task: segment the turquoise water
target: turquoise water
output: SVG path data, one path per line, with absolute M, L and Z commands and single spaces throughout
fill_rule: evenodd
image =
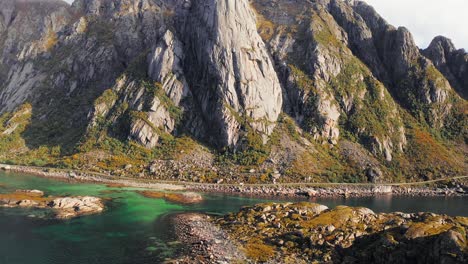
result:
M 223 195 L 205 195 L 205 201 L 197 205 L 185 206 L 169 203 L 162 199 L 152 199 L 144 197 L 135 192 L 136 188 L 111 188 L 104 185 L 88 184 L 74 184 L 31 176 L 0 172 L 0 193 L 5 193 L 20 189 L 37 189 L 45 191 L 47 195 L 90 195 L 108 198 L 105 212 L 97 215 L 86 216 L 65 221 L 53 220 L 42 218 L 48 212 L 43 210 L 0 208 L 0 264 L 14 264 L 97 263 L 113 264 L 126 263 L 158 263 L 169 257 L 173 257 L 182 246 L 175 240 L 168 217 L 170 214 L 189 211 L 196 211 L 217 214 L 223 214 L 239 210 L 242 206 L 251 205 L 261 202 L 278 200 L 285 201 L 277 198 L 263 199 L 252 197 L 235 197 Z M 422 211 L 468 216 L 468 198 L 401 198 L 383 197 L 381 198 L 332 199 L 312 200 L 332 207 L 341 204 L 368 207 L 378 212 L 401 211 L 407 212 Z

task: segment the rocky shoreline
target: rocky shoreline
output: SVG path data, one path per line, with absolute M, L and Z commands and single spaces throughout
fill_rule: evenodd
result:
M 64 170 L 52 168 L 46 168 L 26 166 L 0 164 L 0 170 L 11 172 L 28 174 L 46 178 L 53 178 L 59 180 L 64 180 L 74 182 L 84 182 L 106 184 L 110 186 L 143 188 L 173 191 L 182 190 L 186 189 L 181 185 L 170 184 L 151 182 L 146 182 L 126 179 L 110 178 L 111 176 L 103 174 L 70 170 Z
M 188 264 L 231 263 L 245 263 L 245 257 L 243 253 L 229 238 L 226 232 L 214 223 L 211 217 L 207 215 L 195 213 L 186 213 L 175 215 L 172 219 L 175 233 L 179 241 L 186 245 L 185 249 L 180 253 L 181 257 L 175 260 L 167 261 L 167 263 Z
M 275 186 L 243 186 L 221 185 L 188 185 L 187 189 L 194 191 L 210 193 L 216 193 L 239 194 L 245 195 L 266 196 L 306 197 L 358 197 L 369 197 L 383 195 L 408 196 L 468 196 L 468 185 L 456 183 L 453 187 L 441 186 L 430 187 L 422 186 L 395 186 L 382 184 L 382 185 L 355 186 L 346 184 L 327 187 L 293 187 L 277 185 Z
M 430 213 L 375 213 L 369 208 L 341 206 L 331 209 L 323 205 L 306 202 L 300 203 L 268 203 L 243 208 L 238 212 L 216 218 L 215 221 L 245 253 L 249 263 L 411 263 L 466 263 L 468 259 L 468 246 L 467 242 L 468 222 L 468 217 L 452 217 Z
M 239 185 L 225 184 L 206 184 L 182 182 L 169 182 L 145 181 L 137 179 L 121 179 L 111 178 L 111 176 L 102 174 L 69 170 L 62 170 L 51 168 L 44 168 L 36 167 L 0 164 L 0 170 L 36 175 L 41 177 L 54 178 L 60 180 L 106 184 L 111 186 L 132 187 L 162 190 L 173 191 L 187 190 L 191 191 L 207 193 L 221 193 L 239 195 L 266 196 L 303 197 L 369 197 L 383 195 L 408 196 L 468 196 L 468 177 L 462 177 L 431 184 L 433 185 L 403 184 L 399 185 L 395 184 L 331 184 L 327 183 L 319 184 L 291 184 L 259 185 L 237 184 Z
M 369 208 L 341 206 L 331 209 L 323 205 L 306 202 L 299 203 L 267 203 L 243 208 L 239 211 L 223 216 L 212 216 L 196 213 L 184 213 L 173 216 L 172 220 L 177 238 L 186 246 L 178 259 L 165 262 L 167 263 L 283 263 L 435 263 L 465 263 L 468 259 L 468 217 L 453 217 L 424 212 L 416 213 L 375 213 Z

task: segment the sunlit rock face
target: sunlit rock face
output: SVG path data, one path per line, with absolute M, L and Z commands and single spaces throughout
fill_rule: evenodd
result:
M 369 164 L 353 163 L 349 157 L 336 157 L 343 166 L 341 172 L 358 166 L 361 174 L 379 164 L 389 168 L 410 166 L 408 160 L 422 150 L 415 145 L 432 143 L 447 146 L 464 137 L 463 127 L 467 79 L 467 56 L 465 51 L 456 49 L 448 39 L 437 36 L 428 49 L 420 51 L 408 29 L 390 26 L 371 6 L 361 1 L 321 0 L 314 1 L 302 0 L 117 0 L 76 0 L 71 6 L 61 1 L 4 0 L 0 4 L 0 113 L 14 113 L 27 103 L 31 110 L 29 121 L 21 135 L 47 142 L 51 146 L 67 146 L 69 152 L 91 149 L 85 143 L 100 145 L 108 136 L 124 144 L 136 144 L 150 150 L 185 136 L 217 153 L 229 151 L 233 154 L 246 152 L 263 157 L 258 160 L 275 170 L 280 166 L 284 172 L 302 163 L 294 159 L 302 156 L 294 146 L 309 153 L 311 168 L 315 173 L 331 166 L 313 159 L 334 151 L 347 151 L 350 146 L 363 155 L 362 160 L 377 160 Z M 431 171 L 426 164 L 422 170 L 404 170 L 408 175 L 415 172 L 425 174 Z M 450 144 L 427 140 L 426 133 L 432 138 L 448 140 Z M 445 167 L 454 167 L 445 160 L 458 160 L 443 154 Z M 30 144 L 20 150 L 33 149 L 41 144 Z M 291 136 L 294 143 L 281 140 Z M 274 155 L 284 157 L 280 163 Z

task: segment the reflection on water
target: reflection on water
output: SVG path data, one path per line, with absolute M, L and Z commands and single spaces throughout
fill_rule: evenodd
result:
M 0 263 L 17 264 L 94 263 L 119 264 L 160 263 L 166 258 L 173 256 L 180 246 L 174 239 L 172 228 L 167 216 L 174 212 L 197 211 L 218 214 L 224 214 L 238 210 L 243 206 L 270 201 L 295 201 L 299 200 L 273 198 L 237 197 L 222 195 L 205 195 L 205 201 L 198 205 L 182 206 L 169 203 L 161 199 L 145 198 L 134 191 L 138 188 L 115 188 L 91 184 L 73 184 L 25 175 L 0 173 L 0 193 L 10 192 L 19 189 L 39 189 L 45 191 L 47 195 L 92 195 L 111 199 L 106 205 L 106 211 L 100 214 L 64 221 L 41 219 L 48 211 L 13 208 L 0 208 Z M 363 206 L 378 212 L 400 211 L 405 212 L 430 211 L 443 214 L 468 216 L 468 198 L 452 197 L 438 197 L 434 198 L 381 196 L 372 198 L 329 198 L 311 199 L 310 201 L 333 207 L 338 205 Z

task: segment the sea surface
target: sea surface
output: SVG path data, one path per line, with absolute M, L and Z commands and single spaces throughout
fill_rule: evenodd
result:
M 219 215 L 237 211 L 244 206 L 270 201 L 297 201 L 301 199 L 290 199 L 247 197 L 208 194 L 204 195 L 205 201 L 201 204 L 186 206 L 174 204 L 161 199 L 146 198 L 136 192 L 139 188 L 114 188 L 104 185 L 80 183 L 71 183 L 21 174 L 0 172 L 0 193 L 6 193 L 21 189 L 40 189 L 48 195 L 60 196 L 75 195 L 91 195 L 108 199 L 105 211 L 101 214 L 86 216 L 69 220 L 51 220 L 46 218 L 47 211 L 34 209 L 0 208 L 0 264 L 99 264 L 133 264 L 160 263 L 166 259 L 176 256 L 182 245 L 176 241 L 169 219 L 171 214 L 183 212 L 202 212 Z M 332 207 L 343 205 L 368 207 L 376 212 L 412 212 L 427 211 L 455 216 L 468 216 L 468 197 L 399 197 L 385 196 L 376 198 L 334 198 L 314 199 L 309 201 L 320 203 Z

